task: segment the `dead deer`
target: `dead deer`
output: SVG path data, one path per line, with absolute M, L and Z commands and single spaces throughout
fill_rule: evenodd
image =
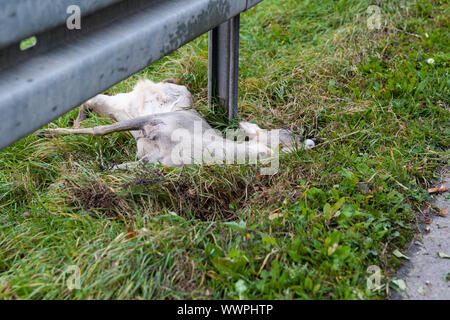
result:
M 136 141 L 137 147 L 137 161 L 114 166 L 112 170 L 129 168 L 141 163 L 148 163 L 159 164 L 170 167 L 191 164 L 206 164 L 229 163 L 237 160 L 254 162 L 272 157 L 281 144 L 281 151 L 291 152 L 297 145 L 309 148 L 314 147 L 314 142 L 308 139 L 303 143 L 288 130 L 283 129 L 271 130 L 264 130 L 255 124 L 244 122 L 239 123 L 239 139 L 235 141 L 231 139 L 225 139 L 219 131 L 213 129 L 198 112 L 193 109 L 193 99 L 191 94 L 185 86 L 179 85 L 166 81 L 155 83 L 149 80 L 140 80 L 131 92 L 118 94 L 114 96 L 100 94 L 89 100 L 82 106 L 72 129 L 58 128 L 45 130 L 51 134 L 89 134 L 101 136 L 115 132 L 130 131 Z M 88 128 L 78 128 L 85 118 L 88 110 L 117 121 L 113 124 Z M 270 140 L 272 136 L 277 138 L 276 145 L 271 145 Z

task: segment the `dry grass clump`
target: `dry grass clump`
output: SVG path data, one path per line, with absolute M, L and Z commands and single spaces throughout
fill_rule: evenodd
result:
M 117 217 L 129 215 L 130 209 L 125 199 L 119 195 L 110 187 L 98 180 L 89 181 L 89 184 L 84 186 L 72 185 L 69 192 L 72 200 L 78 202 L 84 210 L 88 210 L 97 209 L 105 215 L 109 217 Z

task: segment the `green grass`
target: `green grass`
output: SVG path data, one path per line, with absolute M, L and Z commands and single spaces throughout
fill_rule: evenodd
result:
M 267 0 L 242 16 L 240 75 L 240 117 L 268 128 L 287 127 L 306 137 L 316 136 L 320 145 L 311 151 L 301 151 L 281 156 L 279 173 L 273 176 L 260 176 L 258 167 L 244 165 L 150 169 L 139 172 L 103 172 L 99 163 L 108 164 L 135 160 L 135 144 L 129 133 L 117 133 L 106 137 L 68 136 L 46 139 L 31 135 L 0 152 L 0 298 L 9 299 L 220 299 L 381 299 L 393 287 L 391 280 L 402 261 L 391 254 L 394 249 L 402 250 L 417 230 L 419 216 L 414 213 L 429 196 L 426 191 L 439 167 L 448 164 L 449 130 L 449 8 L 446 1 Z M 216 128 L 225 129 L 228 125 L 219 111 L 207 107 L 207 37 L 203 36 L 109 90 L 111 94 L 130 91 L 139 77 L 154 79 L 177 78 L 194 93 L 197 108 Z M 374 2 L 381 7 L 383 27 L 378 30 L 368 30 L 366 8 Z M 377 292 L 367 289 L 367 268 L 372 265 L 381 267 L 383 288 Z M 67 283 L 72 273 L 64 273 L 70 265 L 79 266 L 81 273 L 81 289 L 68 290 Z M 76 109 L 53 122 L 50 126 L 69 127 L 76 114 Z M 84 126 L 110 123 L 93 114 Z M 431 65 L 425 61 L 430 58 L 436 61 Z

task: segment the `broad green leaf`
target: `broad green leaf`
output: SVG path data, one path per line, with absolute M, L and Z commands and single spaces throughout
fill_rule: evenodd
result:
M 392 282 L 393 283 L 397 286 L 399 290 L 404 291 L 406 288 L 406 282 L 402 279 L 396 279 L 392 280 Z
M 439 252 L 437 253 L 440 258 L 446 259 L 450 259 L 450 255 L 448 255 L 442 252 Z
M 328 203 L 326 203 L 323 208 L 323 212 L 326 219 L 331 219 L 332 213 L 332 208 L 330 204 Z
M 407 256 L 403 254 L 398 250 L 396 250 L 398 249 L 394 250 L 393 254 L 397 257 L 399 258 L 403 258 L 409 260 L 411 259 Z
M 235 222 L 224 222 L 223 224 L 228 226 L 233 229 L 240 230 L 244 230 L 246 229 L 246 225 L 245 221 L 240 220 L 239 223 Z
M 263 237 L 262 239 L 262 243 L 265 244 L 272 245 L 276 244 L 276 239 L 272 237 Z

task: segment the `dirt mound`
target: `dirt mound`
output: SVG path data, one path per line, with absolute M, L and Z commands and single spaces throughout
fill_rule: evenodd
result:
M 144 188 L 146 196 L 145 199 L 153 210 L 158 211 L 168 209 L 186 217 L 192 217 L 200 220 L 209 221 L 217 220 L 224 221 L 234 220 L 238 218 L 237 209 L 242 206 L 253 192 L 256 184 L 253 177 L 244 177 L 233 173 L 233 170 L 224 170 L 219 166 L 210 166 L 196 170 L 192 168 L 184 170 L 176 174 L 166 175 L 158 169 L 152 170 L 144 169 L 137 172 L 134 180 L 123 185 L 123 187 L 131 186 L 132 188 L 139 187 Z
M 73 186 L 72 191 L 73 200 L 75 200 L 81 204 L 82 208 L 86 210 L 97 209 L 109 216 L 113 217 L 120 216 L 124 216 L 128 215 L 129 209 L 127 202 L 120 195 L 116 194 L 112 188 L 99 181 L 95 180 L 90 182 L 90 184 L 85 186 Z

